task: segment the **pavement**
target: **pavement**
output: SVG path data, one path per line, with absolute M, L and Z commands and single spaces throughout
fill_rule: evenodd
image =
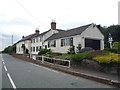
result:
M 23 60 L 13 57 L 10 55 L 5 55 L 3 54 L 1 58 L 0 56 L 0 60 L 2 60 L 2 67 L 3 65 L 2 72 L 2 88 L 15 88 L 13 89 L 20 88 L 117 88 L 113 86 L 101 83 L 91 80 L 69 74 L 59 71 L 46 67 L 29 62 L 27 62 Z

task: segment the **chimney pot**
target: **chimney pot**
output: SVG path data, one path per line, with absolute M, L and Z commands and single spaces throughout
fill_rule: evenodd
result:
M 24 36 L 21 37 L 24 38 Z
M 56 30 L 56 23 L 53 19 L 51 23 L 51 28 L 52 30 Z
M 36 28 L 35 33 L 37 35 L 39 35 L 39 28 Z

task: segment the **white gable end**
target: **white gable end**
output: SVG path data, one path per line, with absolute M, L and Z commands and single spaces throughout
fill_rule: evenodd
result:
M 92 25 L 87 28 L 86 30 L 81 33 L 81 36 L 85 38 L 98 39 L 104 39 L 104 36 L 103 35 L 97 27 L 92 24 Z

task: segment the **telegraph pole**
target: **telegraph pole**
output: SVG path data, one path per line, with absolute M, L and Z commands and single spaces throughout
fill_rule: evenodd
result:
M 13 33 L 12 35 L 12 46 L 13 44 Z

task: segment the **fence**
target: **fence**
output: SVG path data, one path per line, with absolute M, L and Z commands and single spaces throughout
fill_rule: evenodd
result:
M 70 68 L 70 60 L 66 60 L 53 58 L 48 57 L 44 56 L 42 56 L 32 55 L 32 59 L 35 60 L 41 61 L 43 65 L 45 63 L 46 63 L 54 65 L 62 66 L 63 67 Z

